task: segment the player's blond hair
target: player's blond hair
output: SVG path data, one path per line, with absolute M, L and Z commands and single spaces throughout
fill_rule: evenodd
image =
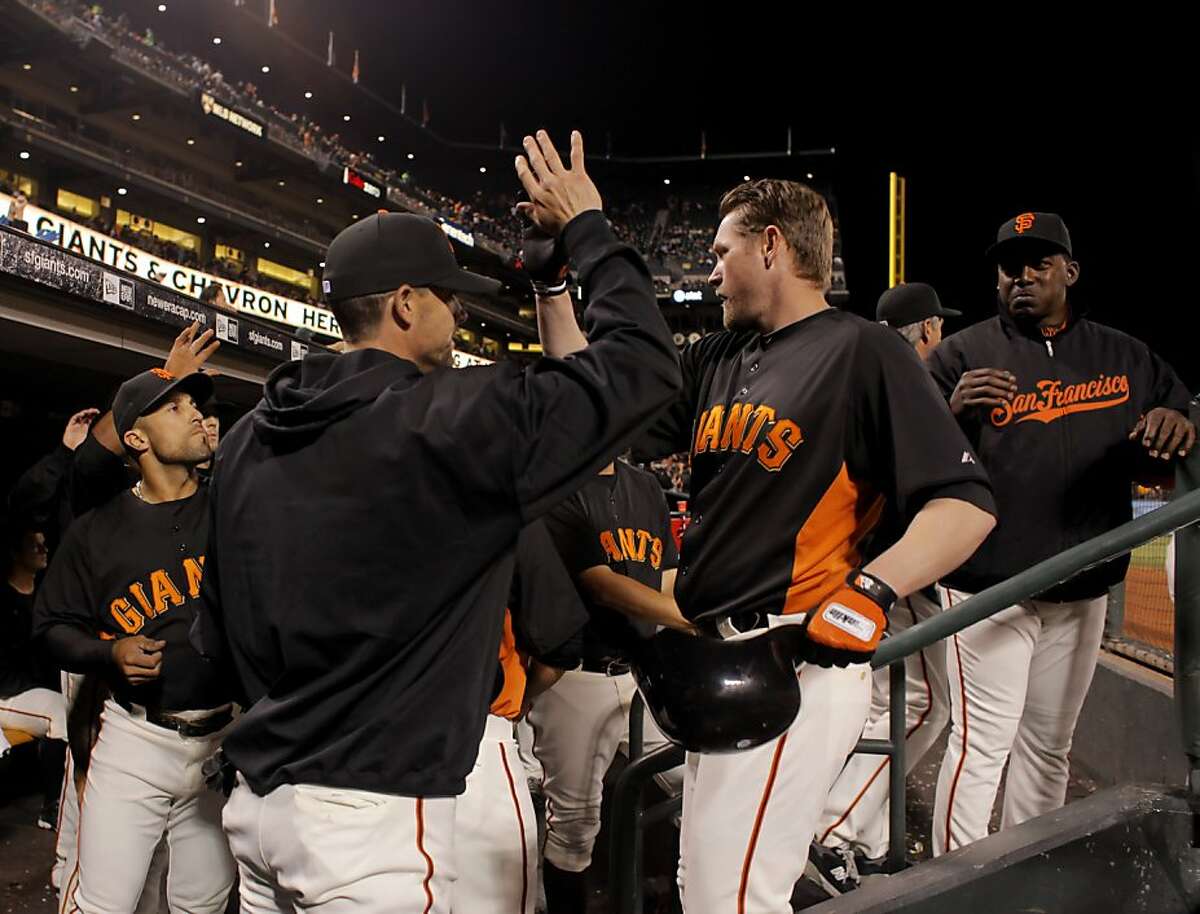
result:
M 826 289 L 831 285 L 833 246 L 833 220 L 824 198 L 810 187 L 794 181 L 766 178 L 743 183 L 728 191 L 721 200 L 719 212 L 721 219 L 737 211 L 740 216 L 739 230 L 744 234 L 758 234 L 772 224 L 779 229 L 791 249 L 797 275 Z

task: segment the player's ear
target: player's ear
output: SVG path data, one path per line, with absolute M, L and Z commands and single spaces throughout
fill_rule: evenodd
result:
M 1078 262 L 1071 259 L 1067 259 L 1066 266 L 1066 284 L 1069 288 L 1077 282 L 1080 275 L 1080 266 Z
M 150 444 L 149 439 L 144 432 L 136 426 L 126 432 L 122 439 L 126 449 L 138 456 L 150 449 Z
M 781 231 L 776 225 L 768 225 L 761 235 L 760 248 L 765 269 L 770 269 L 778 260 L 781 255 L 784 245 L 784 239 Z
M 414 322 L 416 289 L 405 283 L 392 293 L 387 303 L 387 314 L 390 319 L 403 330 L 407 330 L 411 328 Z

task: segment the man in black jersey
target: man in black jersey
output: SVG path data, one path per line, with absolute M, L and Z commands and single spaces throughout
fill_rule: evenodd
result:
M 599 828 L 604 778 L 617 750 L 627 751 L 629 735 L 629 706 L 636 688 L 629 664 L 634 641 L 652 636 L 660 625 L 690 630 L 672 596 L 678 560 L 668 510 L 658 481 L 650 474 L 618 459 L 547 515 L 546 526 L 590 614 L 582 636 L 582 662 L 533 704 L 528 719 L 534 731 L 534 752 L 544 770 L 547 822 L 544 875 L 549 914 L 583 911 L 586 898 L 586 874 Z M 647 715 L 644 735 L 646 752 L 657 748 L 667 741 Z M 664 789 L 678 794 L 683 773 L 679 769 L 659 777 Z
M 963 562 L 994 525 L 994 505 L 985 475 L 916 355 L 893 330 L 829 307 L 823 298 L 831 278 L 833 225 L 824 199 L 795 182 L 765 179 L 734 187 L 722 200 L 710 282 L 722 299 L 726 332 L 710 334 L 681 352 L 685 394 L 653 427 L 639 453 L 648 457 L 691 450 L 693 520 L 684 536 L 676 595 L 685 616 L 716 632 L 753 637 L 769 626 L 803 625 L 811 661 L 798 670 L 804 703 L 788 731 L 765 745 L 726 754 L 689 753 L 685 773 L 680 876 L 683 905 L 688 914 L 778 914 L 788 910 L 793 885 L 801 873 L 826 795 L 863 728 L 869 706 L 869 660 L 884 631 L 890 605 Z M 865 538 L 873 531 L 876 555 L 864 554 Z
M 114 398 L 112 426 L 142 476 L 134 487 L 77 520 L 69 529 L 35 602 L 35 633 L 66 671 L 104 675 L 110 688 L 80 801 L 79 858 L 63 893 L 82 914 L 117 914 L 133 910 L 141 895 L 154 850 L 166 833 L 171 853 L 167 897 L 172 910 L 221 912 L 233 881 L 233 863 L 219 822 L 224 797 L 206 787 L 202 765 L 214 754 L 232 714 L 230 690 L 189 643 L 188 634 L 200 593 L 208 520 L 208 490 L 197 480 L 196 467 L 213 456 L 197 407 L 211 396 L 212 382 L 201 373 L 178 377 L 163 369 L 151 369 L 125 383 Z
M 465 315 L 459 293 L 493 294 L 499 283 L 461 270 L 440 227 L 422 216 L 386 212 L 353 224 L 334 239 L 327 254 L 322 286 L 348 343 L 339 356 L 314 352 L 273 372 L 260 405 L 225 435 L 213 471 L 214 516 L 197 642 L 231 669 L 251 706 L 230 732 L 223 750 L 240 775 L 224 818 L 240 871 L 243 908 L 258 913 L 332 896 L 362 912 L 412 910 L 448 914 L 453 890 L 454 804 L 476 759 L 491 695 L 517 534 L 607 464 L 678 391 L 678 366 L 644 261 L 613 235 L 584 164 L 582 138 L 573 135 L 569 168 L 542 132 L 524 140 L 528 156 L 516 164 L 536 221 L 569 249 L 587 294 L 591 344 L 570 359 L 544 359 L 526 369 L 510 362 L 451 371 L 454 331 Z

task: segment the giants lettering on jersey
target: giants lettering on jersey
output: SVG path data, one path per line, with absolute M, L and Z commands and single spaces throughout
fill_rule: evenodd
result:
M 147 619 L 153 619 L 175 607 L 183 604 L 185 592 L 189 599 L 197 599 L 199 595 L 205 556 L 184 558 L 180 570 L 176 570 L 176 577 L 186 586 L 182 590 L 166 569 L 157 569 L 151 572 L 146 579 L 134 581 L 128 586 L 129 598 L 123 596 L 114 599 L 110 605 L 110 613 L 126 634 L 137 634 L 144 626 Z
M 769 471 L 778 472 L 804 440 L 802 429 L 793 421 L 785 418 L 777 419 L 775 409 L 769 405 L 735 402 L 727 408 L 722 404 L 717 404 L 702 413 L 697 424 L 697 434 L 693 450 L 693 454 L 739 451 L 744 454 L 756 453 L 759 464 Z
M 629 528 L 619 528 L 615 531 L 602 530 L 599 535 L 600 543 L 612 562 L 629 562 L 646 563 L 648 559 L 653 570 L 659 570 L 662 562 L 663 542 L 661 538 L 657 537 L 645 530 Z

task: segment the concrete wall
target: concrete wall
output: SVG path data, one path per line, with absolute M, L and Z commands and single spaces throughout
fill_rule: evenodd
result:
M 1157 783 L 1178 786 L 1185 784 L 1187 767 L 1184 756 L 1170 678 L 1124 658 L 1103 651 L 1076 730 L 1072 752 L 1072 768 L 1094 780 L 1100 788 L 1132 782 Z

